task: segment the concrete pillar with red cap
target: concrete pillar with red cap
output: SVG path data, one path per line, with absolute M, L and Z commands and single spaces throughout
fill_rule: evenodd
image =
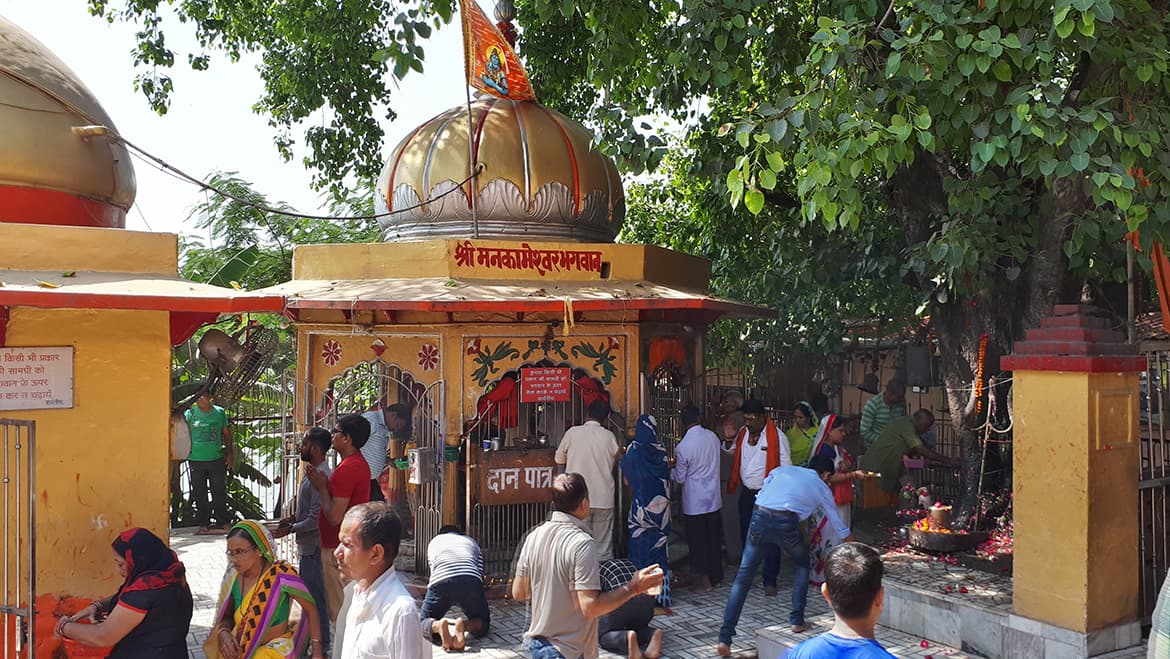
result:
M 1015 344 L 1013 354 L 1001 360 L 1004 369 L 1013 371 L 1014 611 L 1004 632 L 1004 656 L 1037 657 L 1091 656 L 1136 645 L 1140 642 L 1138 564 L 1139 377 L 1147 362 L 1098 309 L 1081 305 L 1056 305 L 1053 315 Z

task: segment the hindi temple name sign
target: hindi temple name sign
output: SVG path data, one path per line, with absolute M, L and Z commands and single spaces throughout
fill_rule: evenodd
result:
M 479 267 L 495 270 L 518 271 L 534 271 L 538 276 L 543 277 L 551 273 L 579 271 L 600 275 L 602 271 L 602 251 L 588 250 L 534 249 L 527 243 L 521 243 L 519 247 L 476 246 L 472 241 L 466 240 L 456 244 L 454 251 L 455 265 L 460 268 L 471 269 Z
M 73 408 L 73 347 L 19 347 L 15 348 L 0 348 L 0 411 L 54 409 Z

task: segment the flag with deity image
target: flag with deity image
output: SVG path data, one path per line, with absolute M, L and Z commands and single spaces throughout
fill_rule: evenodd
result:
M 469 85 L 488 94 L 501 98 L 524 101 L 536 101 L 535 95 L 525 70 L 516 53 L 497 26 L 492 23 L 479 7 L 475 0 L 460 0 L 465 56 L 465 67 Z

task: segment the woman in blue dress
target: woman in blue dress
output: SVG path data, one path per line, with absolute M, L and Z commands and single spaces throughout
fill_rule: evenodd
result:
M 653 416 L 643 415 L 638 419 L 634 440 L 627 448 L 621 466 L 625 482 L 632 489 L 632 500 L 628 519 L 629 537 L 628 559 L 639 569 L 657 564 L 665 573 L 661 593 L 655 598 L 661 607 L 670 607 L 670 578 L 667 549 L 670 527 L 670 506 L 669 491 L 670 475 L 665 447 L 658 441 L 656 421 Z

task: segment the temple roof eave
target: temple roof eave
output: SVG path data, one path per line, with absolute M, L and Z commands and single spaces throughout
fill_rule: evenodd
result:
M 643 281 L 526 282 L 522 284 L 516 282 L 426 278 L 418 279 L 296 280 L 258 291 L 259 293 L 285 295 L 287 308 L 293 310 L 321 309 L 441 312 L 561 313 L 569 309 L 579 312 L 600 311 L 699 311 L 709 315 L 747 318 L 773 315 L 769 309 L 720 298 L 705 293 Z

